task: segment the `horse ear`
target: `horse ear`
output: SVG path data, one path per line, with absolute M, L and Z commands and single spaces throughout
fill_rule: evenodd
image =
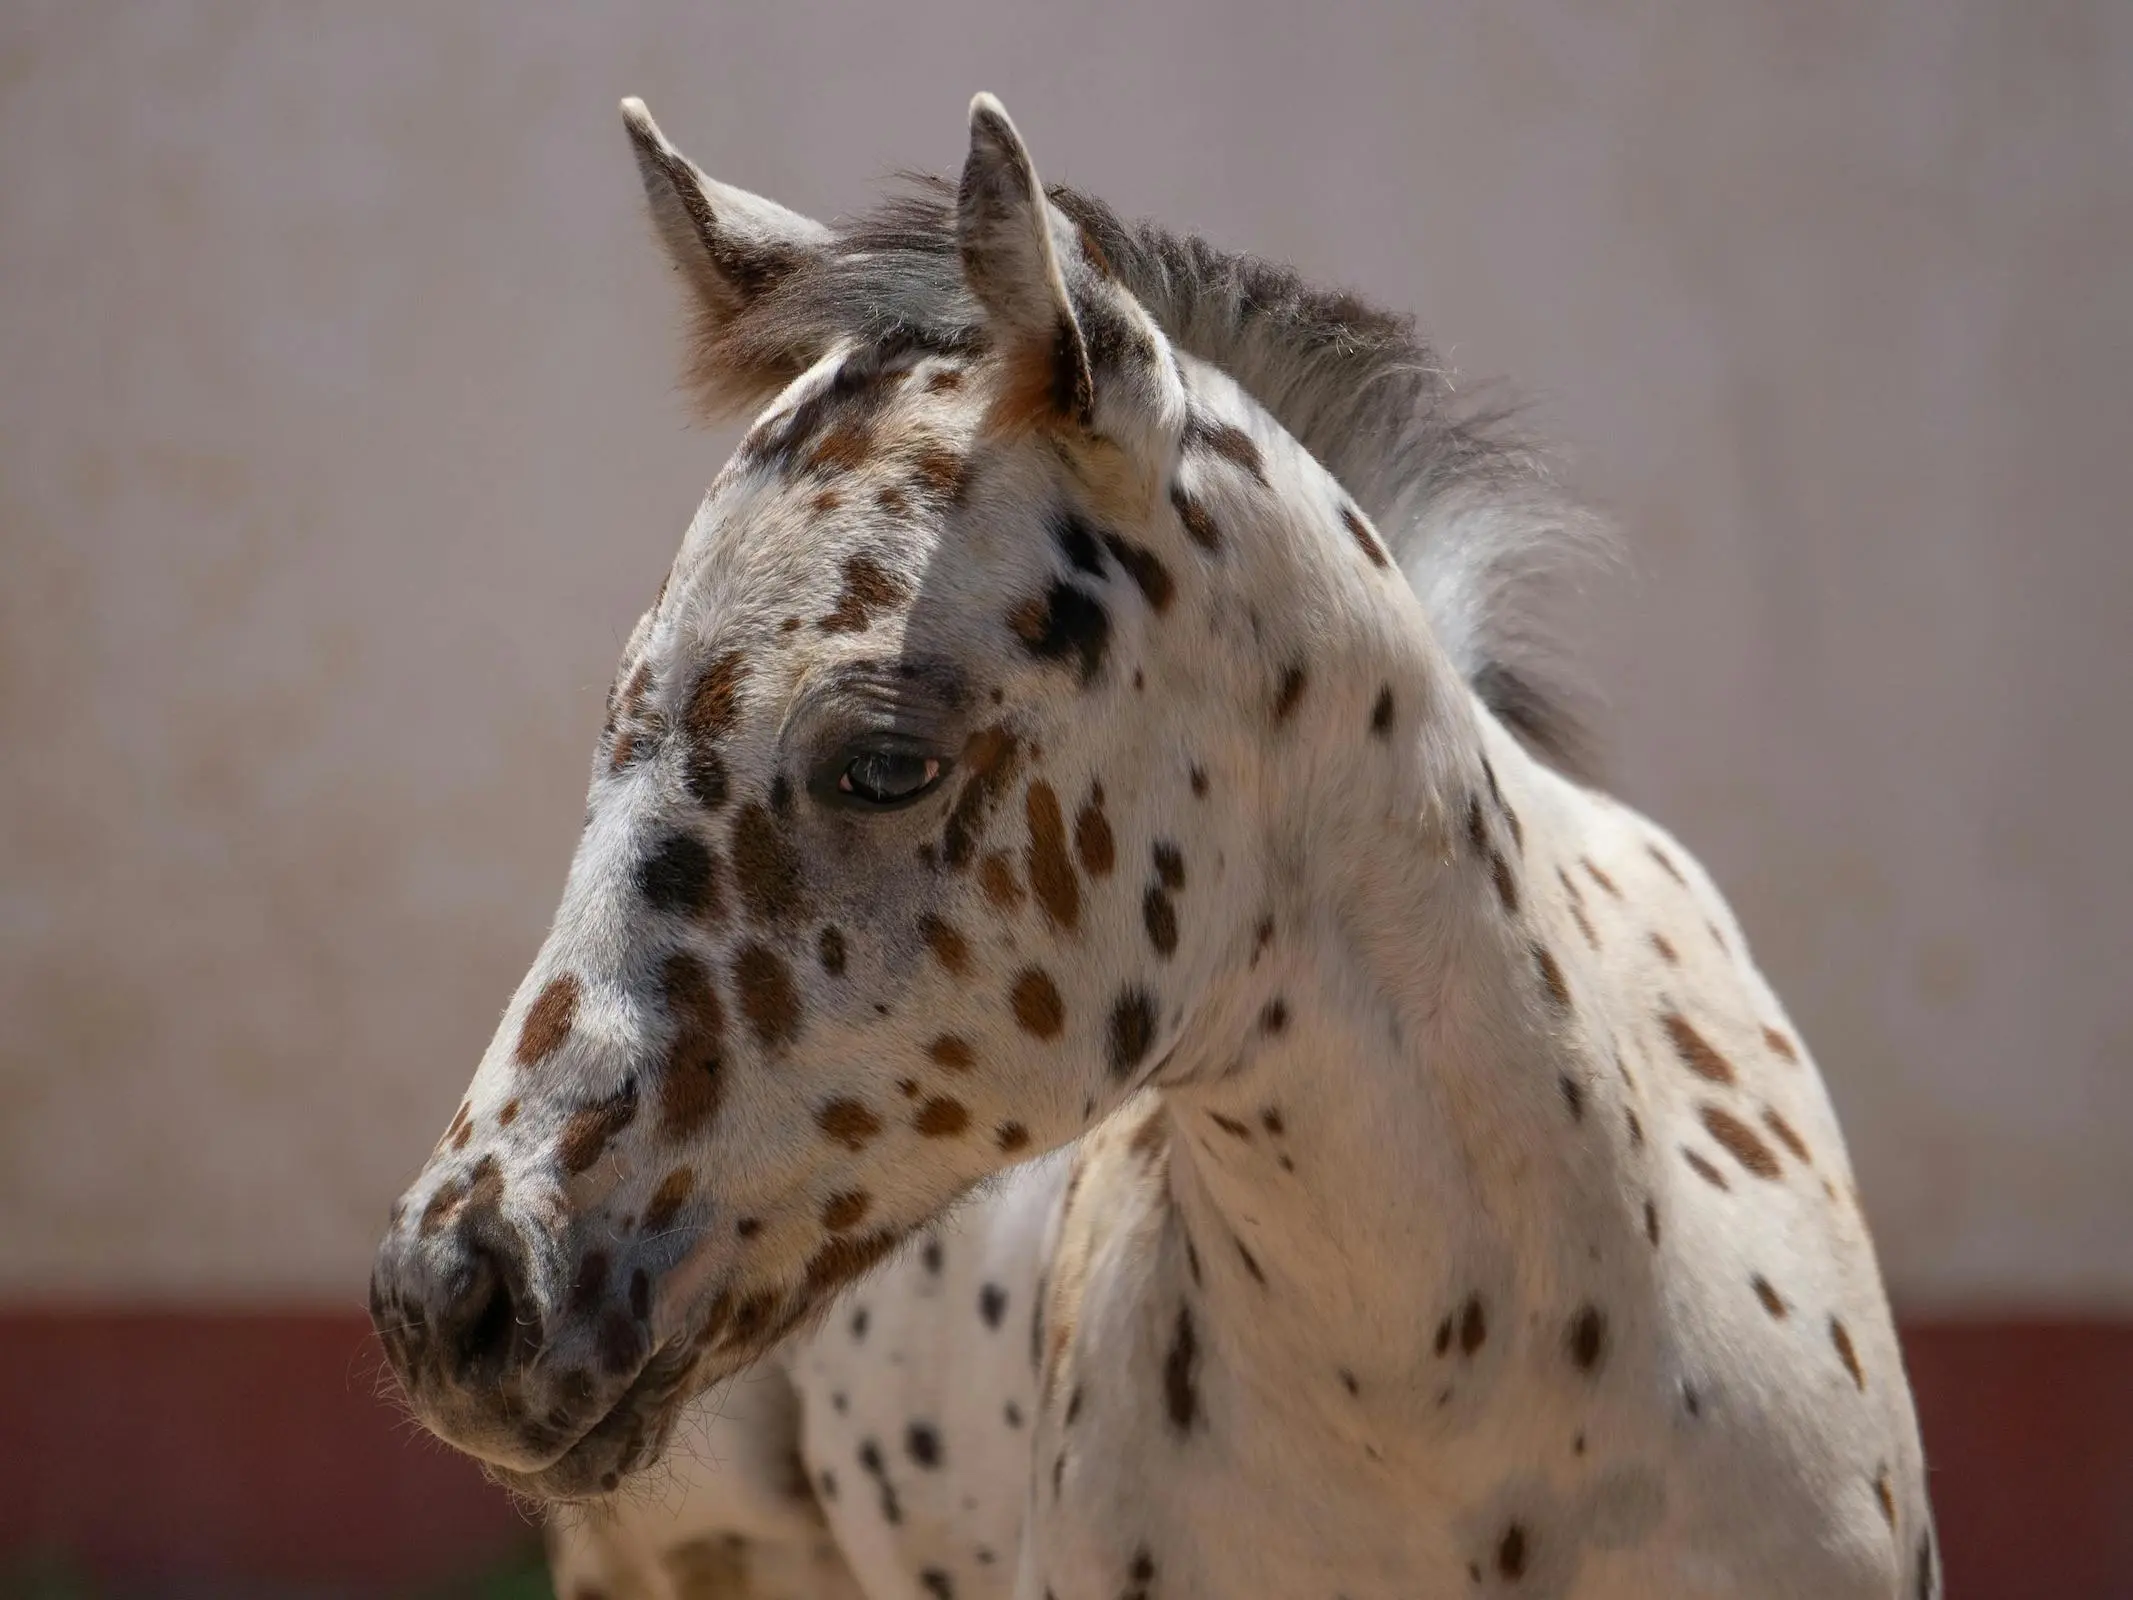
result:
M 979 93 L 969 112 L 970 145 L 957 192 L 957 236 L 964 277 L 1023 382 L 1016 386 L 1030 410 L 1044 409 L 1086 427 L 1093 418 L 1095 387 L 1089 352 L 1061 266 L 1062 248 L 1075 248 L 1070 227 L 1045 198 L 1029 153 L 1003 107 L 991 94 Z
M 716 414 L 760 403 L 817 360 L 827 346 L 819 331 L 792 320 L 780 327 L 753 324 L 748 312 L 796 270 L 824 253 L 832 236 L 823 225 L 758 196 L 710 179 L 667 140 L 641 100 L 629 97 L 620 104 L 658 239 L 685 286 L 695 332 L 689 372 L 708 408 Z

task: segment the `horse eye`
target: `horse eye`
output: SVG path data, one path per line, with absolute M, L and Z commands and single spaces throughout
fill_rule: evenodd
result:
M 871 751 L 858 754 L 844 767 L 837 780 L 836 790 L 873 806 L 897 806 L 914 801 L 933 788 L 941 776 L 941 763 L 936 759 L 901 752 Z

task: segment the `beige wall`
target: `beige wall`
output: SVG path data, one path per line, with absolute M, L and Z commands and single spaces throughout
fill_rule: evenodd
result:
M 1634 570 L 1593 590 L 1589 633 L 1622 783 L 1713 865 L 1834 1082 L 1891 1273 L 1911 1302 L 2133 1302 L 2133 1029 L 2126 619 L 2133 583 L 2124 486 L 2133 457 L 2133 9 L 2119 0 L 1324 3 L 1000 5 L 371 4 L 335 7 L 13 5 L 0 22 L 0 1294 L 356 1295 L 383 1209 L 443 1123 L 561 885 L 607 672 L 725 445 L 687 428 L 671 383 L 669 291 L 646 240 L 614 100 L 636 91 L 716 174 L 822 214 L 853 205 L 893 165 L 953 166 L 971 91 L 1000 91 L 1051 174 L 1414 306 L 1470 371 L 1512 373 L 1629 528 Z

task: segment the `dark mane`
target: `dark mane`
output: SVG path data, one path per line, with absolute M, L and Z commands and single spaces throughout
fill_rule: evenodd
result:
M 1348 294 L 1311 285 L 1289 268 L 1144 223 L 1128 223 L 1092 197 L 1055 185 L 1049 197 L 1080 226 L 1177 347 L 1226 371 L 1342 482 L 1391 545 L 1445 647 L 1485 704 L 1538 755 L 1574 775 L 1589 770 L 1589 748 L 1568 673 L 1550 639 L 1540 600 L 1569 558 L 1601 544 L 1598 522 L 1561 493 L 1541 456 L 1510 428 L 1508 411 L 1459 396 L 1446 366 L 1417 334 L 1412 321 Z M 768 367 L 836 338 L 966 353 L 985 343 L 978 309 L 964 287 L 954 234 L 954 186 L 938 178 L 910 177 L 904 189 L 873 210 L 838 226 L 828 252 L 798 264 L 718 332 L 717 362 Z

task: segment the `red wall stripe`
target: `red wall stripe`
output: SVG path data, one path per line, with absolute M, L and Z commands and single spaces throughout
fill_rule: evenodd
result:
M 384 1593 L 480 1567 L 532 1538 L 533 1526 L 471 1468 L 376 1398 L 379 1359 L 360 1315 L 109 1313 L 0 1314 L 0 1564 L 35 1553 L 66 1553 L 96 1575 L 126 1583 L 298 1582 Z M 1919 1401 L 1952 1600 L 2125 1600 L 2133 1595 L 2133 1323 L 2003 1321 L 1908 1322 L 1904 1342 Z

